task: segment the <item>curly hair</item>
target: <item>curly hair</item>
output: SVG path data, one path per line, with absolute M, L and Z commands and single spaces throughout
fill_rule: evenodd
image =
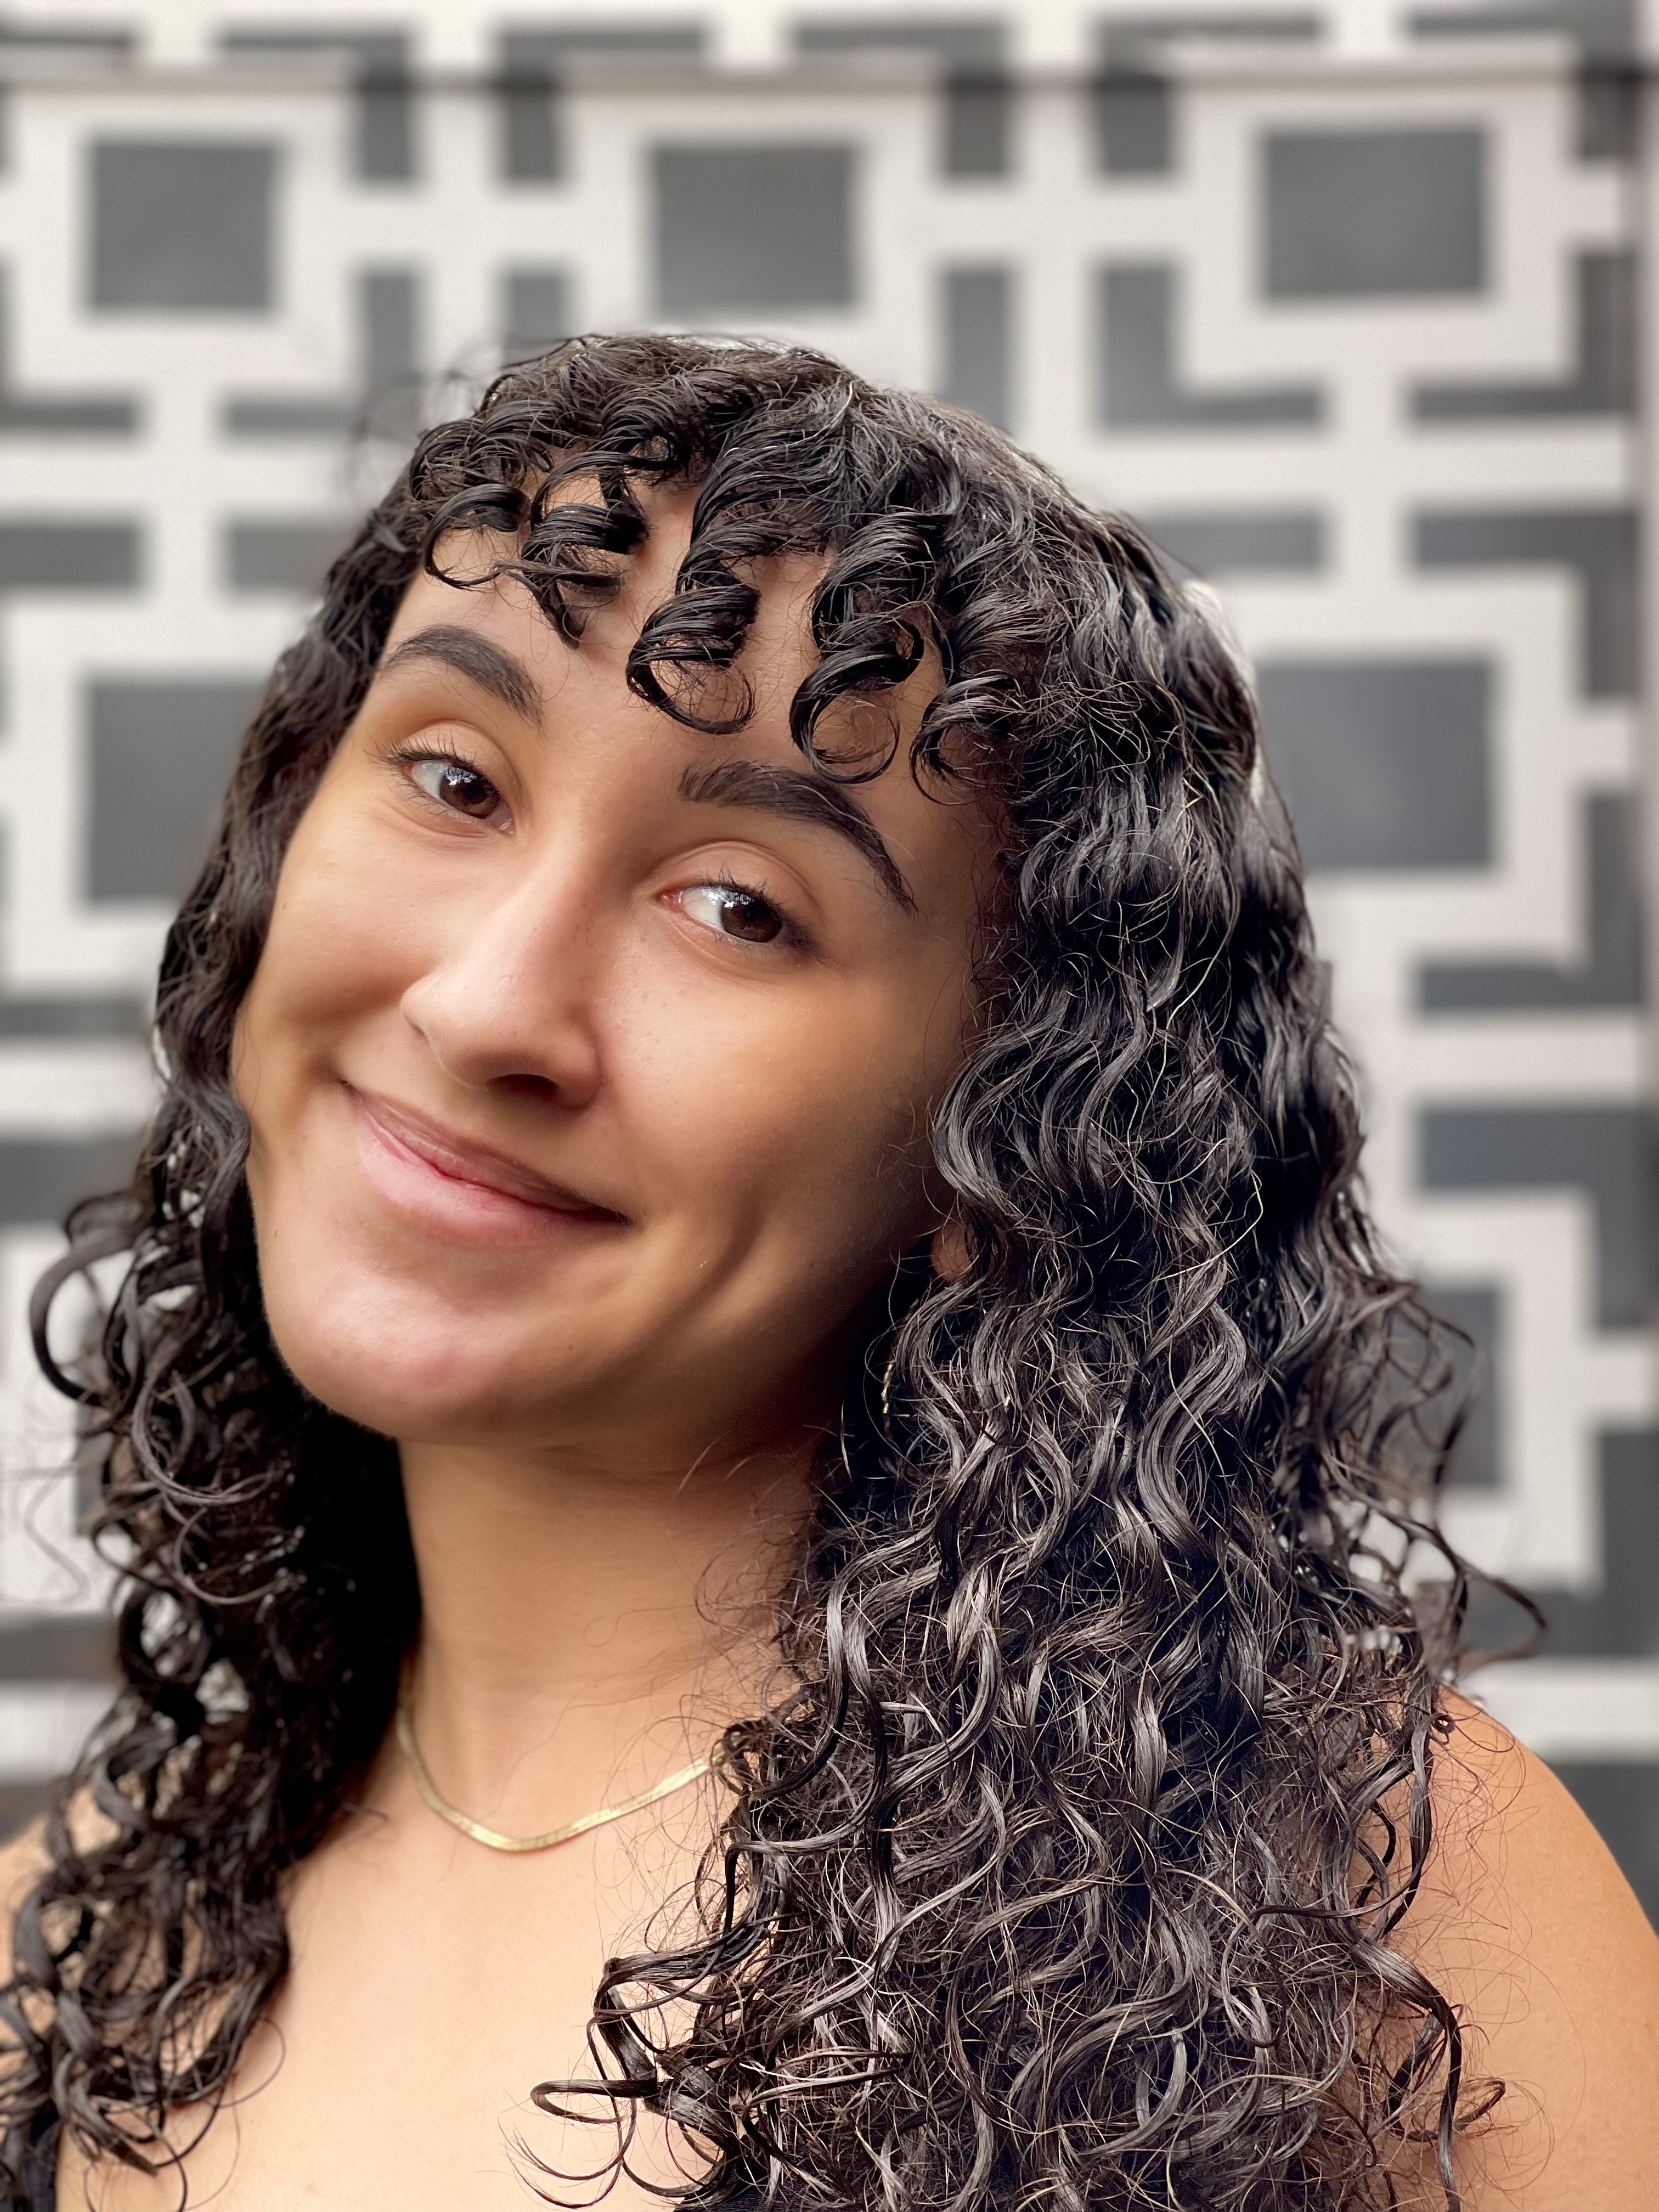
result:
M 1359 1192 L 1355 1091 L 1330 1026 L 1293 844 L 1260 758 L 1249 689 L 1214 626 L 1130 524 L 1090 512 L 1049 473 L 965 413 L 873 386 L 812 351 L 648 336 L 579 339 L 498 378 L 473 416 L 433 429 L 331 571 L 319 613 L 278 665 L 236 765 L 213 850 L 167 942 L 156 1016 L 165 1088 L 130 1193 L 82 1206 L 36 1307 L 42 1361 L 81 1402 L 102 1465 L 94 1530 L 118 1567 L 120 1692 L 48 1820 L 49 1866 L 21 1911 L 3 2015 L 17 2048 L 2 2093 L 14 2203 L 27 2141 L 55 2116 L 88 2155 L 153 2161 L 172 2108 L 219 2095 L 289 1963 L 280 1882 L 351 1802 L 385 1737 L 419 1608 L 395 1449 L 310 1399 L 285 1370 L 264 1319 L 229 1051 L 289 836 L 367 688 L 407 583 L 443 565 L 459 533 L 481 533 L 572 645 L 644 536 L 643 487 L 683 482 L 696 493 L 689 551 L 628 658 L 633 690 L 693 731 L 736 730 L 750 707 L 739 663 L 765 556 L 809 550 L 824 562 L 810 613 L 817 659 L 791 703 L 793 738 L 820 774 L 863 779 L 890 764 L 831 744 L 825 710 L 903 682 L 931 646 L 944 670 L 909 762 L 923 781 L 971 780 L 1000 810 L 1005 883 L 988 932 L 984 1015 L 931 1133 L 966 1255 L 950 1281 L 907 1261 L 821 1464 L 816 1519 L 775 1601 L 781 1702 L 726 1732 L 721 1819 L 677 1933 L 606 1966 L 592 2012 L 592 2081 L 540 2086 L 543 2108 L 613 2115 L 620 2165 L 638 2106 L 665 2115 L 702 2154 L 691 2197 L 709 2206 L 747 2189 L 866 2212 L 1363 2207 L 1393 2202 L 1389 2161 L 1403 2137 L 1432 2146 L 1451 2206 L 1455 2133 L 1498 2092 L 1470 2098 L 1456 2013 L 1395 1942 L 1431 1850 L 1431 1782 L 1467 1592 L 1463 1568 L 1433 1531 L 1431 1403 L 1445 1381 L 1433 1324 L 1381 1252 Z M 70 1272 L 131 1254 L 95 1347 L 66 1372 L 48 1354 L 46 1316 Z M 1439 1547 L 1436 1606 L 1413 1600 L 1407 1554 Z

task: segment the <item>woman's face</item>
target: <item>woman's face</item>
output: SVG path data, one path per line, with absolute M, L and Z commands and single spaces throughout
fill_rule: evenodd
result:
M 906 743 L 938 681 L 936 665 L 861 714 L 899 732 L 896 763 L 874 783 L 837 787 L 811 775 L 787 732 L 788 701 L 813 659 L 804 618 L 817 564 L 774 565 L 743 661 L 757 712 L 731 738 L 685 731 L 628 692 L 623 659 L 644 615 L 669 593 L 690 521 L 684 499 L 662 497 L 617 599 L 592 617 L 580 650 L 568 649 L 517 584 L 460 591 L 424 576 L 409 588 L 372 687 L 291 841 L 262 958 L 239 1022 L 234 1081 L 252 1125 L 249 1173 L 268 1314 L 282 1354 L 312 1392 L 349 1417 L 407 1441 L 573 1445 L 680 1463 L 705 1449 L 759 1444 L 833 1411 L 854 1312 L 933 1220 L 927 1179 L 929 1115 L 963 1054 L 977 915 L 994 850 L 987 810 L 917 789 Z

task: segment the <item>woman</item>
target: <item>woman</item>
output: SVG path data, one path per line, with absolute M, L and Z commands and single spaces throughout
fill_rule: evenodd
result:
M 131 1199 L 81 1211 L 72 1262 L 132 1254 L 99 1347 L 70 1377 L 106 1454 L 100 1529 L 122 1567 L 121 1696 L 41 1834 L 17 1847 L 6 2155 L 14 2204 L 477 2208 L 672 2192 L 875 2207 L 1632 2206 L 1656 2188 L 1654 1941 L 1601 1849 L 1550 1778 L 1449 1693 L 1463 1578 L 1424 1519 L 1433 1335 L 1376 1249 L 1356 1189 L 1356 1115 L 1237 670 L 1131 528 L 1095 517 L 983 426 L 802 353 L 649 337 L 580 341 L 501 378 L 472 419 L 434 430 L 333 572 L 318 622 L 281 664 L 238 767 L 215 854 L 169 939 L 157 1013 L 167 1087 Z M 1414 1601 L 1401 1563 L 1427 1546 L 1442 1571 Z

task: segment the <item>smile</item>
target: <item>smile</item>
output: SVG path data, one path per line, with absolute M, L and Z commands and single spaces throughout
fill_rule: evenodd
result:
M 459 1136 L 404 1106 L 346 1085 L 344 1088 L 353 1110 L 360 1163 L 370 1184 L 392 1208 L 432 1232 L 465 1243 L 537 1242 L 574 1227 L 623 1226 L 626 1218 L 550 1181 L 523 1162 Z

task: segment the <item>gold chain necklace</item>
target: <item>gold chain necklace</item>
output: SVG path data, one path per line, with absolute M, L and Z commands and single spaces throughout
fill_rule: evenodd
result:
M 400 1697 L 396 1711 L 396 1738 L 422 1799 L 431 1810 L 468 1838 L 493 1850 L 509 1853 L 537 1852 L 550 1849 L 584 1833 L 615 1821 L 682 1790 L 712 1770 L 712 1754 L 702 1758 L 636 1795 L 541 1834 L 521 1838 L 507 1836 L 479 1823 L 446 1800 L 437 1790 L 421 1755 L 414 1730 L 411 1705 L 407 1697 Z

